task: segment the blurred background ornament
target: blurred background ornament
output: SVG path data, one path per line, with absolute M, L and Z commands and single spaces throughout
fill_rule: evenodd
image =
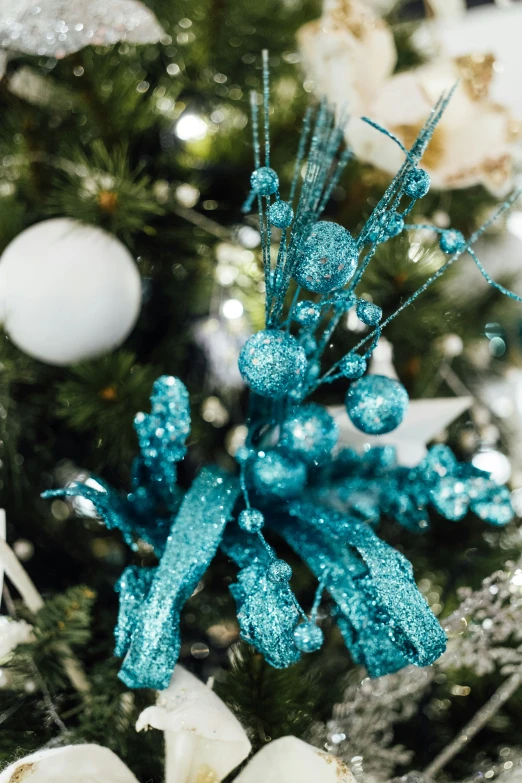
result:
M 48 0 L 38 3 L 33 0 L 0 0 L 0 76 L 3 75 L 8 57 L 18 54 L 46 55 L 60 59 L 89 45 L 98 46 L 108 46 L 120 41 L 139 44 L 156 43 L 165 35 L 164 30 L 148 7 L 137 0 Z
M 138 317 L 141 306 L 141 279 L 135 263 L 128 250 L 116 237 L 97 227 L 58 217 L 35 224 L 18 235 L 9 245 L 0 258 L 0 319 L 14 344 L 29 355 L 49 364 L 66 365 L 99 356 L 119 346 L 131 331 Z

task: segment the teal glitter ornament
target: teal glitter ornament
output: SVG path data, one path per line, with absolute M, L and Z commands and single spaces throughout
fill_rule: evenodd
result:
M 338 439 L 339 429 L 337 424 L 324 407 L 315 403 L 309 403 L 298 406 L 283 422 L 281 426 L 280 445 L 284 451 L 308 464 L 319 464 L 327 460 Z
M 283 229 L 288 227 L 291 225 L 294 215 L 292 207 L 290 203 L 280 200 L 278 200 L 270 206 L 268 213 L 268 217 L 271 224 L 276 227 Z
M 398 381 L 381 375 L 368 375 L 353 383 L 347 394 L 345 403 L 348 415 L 354 426 L 366 434 L 379 435 L 391 432 L 402 422 L 408 406 L 409 399 L 405 387 Z
M 305 622 L 297 626 L 293 635 L 295 644 L 298 650 L 302 652 L 309 653 L 314 652 L 320 649 L 324 640 L 324 635 L 320 627 L 310 621 L 309 622 Z
M 252 189 L 255 193 L 263 196 L 267 196 L 277 193 L 279 186 L 279 181 L 277 173 L 272 169 L 266 166 L 267 167 L 262 167 L 253 172 L 250 180 Z
M 262 497 L 269 497 L 283 499 L 298 495 L 303 489 L 306 483 L 307 471 L 304 463 L 285 455 L 278 451 L 270 451 L 258 456 L 251 468 L 253 489 Z
M 350 233 L 344 228 L 336 223 L 325 221 L 320 221 L 311 226 L 305 234 L 299 246 L 297 262 L 293 275 L 297 283 L 308 290 L 319 293 L 326 293 L 342 287 L 352 278 L 356 268 L 358 254 L 356 245 Z
M 263 513 L 256 509 L 249 508 L 241 511 L 238 518 L 239 527 L 246 532 L 251 533 L 257 533 L 262 529 L 265 521 Z
M 298 302 L 294 310 L 294 318 L 297 323 L 305 326 L 314 325 L 318 322 L 321 316 L 321 310 L 320 306 L 310 301 L 303 301 Z
M 356 310 L 357 317 L 365 324 L 369 326 L 375 326 L 382 320 L 382 310 L 378 305 L 360 298 L 357 303 Z
M 425 170 L 414 168 L 408 174 L 405 180 L 404 189 L 405 194 L 415 200 L 422 198 L 429 192 L 431 182 L 429 174 Z
M 262 396 L 274 399 L 279 399 L 283 397 L 303 379 L 306 368 L 306 355 L 304 350 L 293 335 L 277 330 L 264 330 L 255 334 L 247 340 L 240 353 L 238 363 L 239 370 L 244 381 L 253 391 Z
M 292 569 L 286 561 L 282 560 L 275 560 L 269 565 L 267 573 L 269 580 L 275 583 L 287 583 L 290 581 L 292 574 Z
M 367 365 L 365 358 L 353 352 L 349 352 L 340 362 L 339 368 L 341 375 L 349 379 L 357 379 L 362 377 L 366 371 Z
M 390 212 L 384 222 L 384 230 L 385 238 L 388 239 L 392 238 L 398 235 L 403 231 L 405 224 L 404 219 L 402 215 L 396 212 Z
M 463 235 L 460 231 L 453 229 L 445 230 L 441 233 L 439 241 L 439 246 L 444 253 L 451 255 L 464 249 L 466 245 L 466 241 Z

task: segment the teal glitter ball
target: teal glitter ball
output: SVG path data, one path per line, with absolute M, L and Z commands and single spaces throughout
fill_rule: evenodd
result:
M 454 229 L 450 229 L 443 232 L 440 237 L 439 244 L 442 251 L 447 254 L 453 254 L 463 250 L 466 244 L 466 241 L 463 235 L 460 231 Z
M 325 462 L 337 441 L 339 432 L 338 425 L 324 407 L 316 403 L 309 403 L 300 406 L 287 418 L 283 421 L 281 428 L 280 445 L 285 451 L 309 464 Z
M 258 456 L 252 467 L 252 481 L 254 488 L 261 496 L 285 499 L 298 495 L 303 489 L 306 483 L 307 475 L 306 465 L 302 462 L 276 451 L 269 451 L 262 456 Z
M 356 428 L 367 434 L 376 435 L 384 434 L 392 431 L 402 422 L 408 406 L 409 399 L 405 387 L 398 381 L 381 375 L 368 375 L 353 383 L 346 396 L 346 407 L 349 418 Z
M 304 350 L 307 357 L 312 356 L 317 349 L 317 342 L 311 333 L 307 331 L 302 333 L 299 337 L 299 343 Z
M 259 195 L 267 196 L 277 193 L 279 186 L 278 174 L 272 169 L 268 167 L 261 167 L 253 172 L 250 180 L 252 189 Z
M 279 200 L 270 206 L 268 213 L 270 223 L 274 226 L 281 229 L 289 227 L 291 225 L 294 215 L 293 210 L 290 203 L 280 200 Z
M 298 302 L 294 310 L 294 319 L 302 325 L 313 325 L 317 323 L 321 316 L 321 310 L 320 306 L 313 302 L 309 301 Z
M 431 183 L 429 174 L 424 169 L 413 169 L 407 176 L 404 186 L 404 193 L 413 199 L 417 199 L 421 198 L 427 194 L 430 188 Z
M 404 219 L 402 215 L 396 212 L 392 212 L 387 215 L 384 229 L 386 238 L 390 239 L 396 236 L 402 232 L 404 228 Z
M 336 313 L 343 313 L 348 311 L 352 308 L 356 301 L 356 297 L 352 294 L 345 291 L 340 291 L 334 293 L 330 299 L 329 302 Z
M 295 628 L 293 635 L 294 642 L 298 650 L 305 653 L 309 653 L 314 652 L 321 648 L 324 640 L 324 636 L 322 630 L 317 625 L 310 621 L 302 623 Z
M 362 377 L 366 371 L 367 365 L 366 359 L 358 354 L 351 352 L 342 358 L 339 367 L 339 369 L 343 376 L 349 379 L 357 379 Z
M 276 330 L 262 330 L 249 338 L 241 350 L 238 362 L 239 370 L 244 381 L 253 391 L 262 396 L 277 399 L 284 397 L 303 379 L 306 369 L 307 363 L 305 350 L 292 335 Z
M 358 253 L 356 245 L 350 233 L 343 227 L 335 223 L 326 221 L 319 221 L 310 227 L 306 233 L 298 251 L 297 262 L 294 274 L 294 278 L 298 284 L 307 289 L 319 293 L 326 293 L 342 287 L 350 280 L 354 273 L 357 265 Z
M 238 519 L 239 528 L 249 533 L 256 533 L 260 531 L 264 524 L 264 516 L 262 512 L 256 509 L 245 509 L 240 512 Z
M 382 310 L 379 306 L 362 299 L 357 302 L 356 313 L 359 319 L 365 324 L 369 326 L 375 326 L 382 320 Z
M 292 575 L 292 570 L 289 564 L 282 560 L 276 560 L 271 563 L 268 569 L 268 577 L 272 582 L 281 584 L 284 583 L 288 583 Z

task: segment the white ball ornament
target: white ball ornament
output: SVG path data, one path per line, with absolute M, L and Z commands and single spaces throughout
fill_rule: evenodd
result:
M 0 321 L 13 343 L 25 353 L 48 364 L 64 366 L 105 354 L 121 344 L 133 328 L 141 307 L 141 279 L 132 255 L 118 239 L 100 228 L 66 218 L 56 218 L 38 223 L 25 230 L 10 243 L 0 258 Z

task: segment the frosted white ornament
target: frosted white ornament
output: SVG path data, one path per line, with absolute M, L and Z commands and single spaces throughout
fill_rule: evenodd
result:
M 102 355 L 119 346 L 131 331 L 139 314 L 141 303 L 141 278 L 131 254 L 116 237 L 99 228 L 65 218 L 57 218 L 38 223 L 25 230 L 8 245 L 0 259 L 0 320 L 13 343 L 27 354 L 46 363 L 63 366 Z

